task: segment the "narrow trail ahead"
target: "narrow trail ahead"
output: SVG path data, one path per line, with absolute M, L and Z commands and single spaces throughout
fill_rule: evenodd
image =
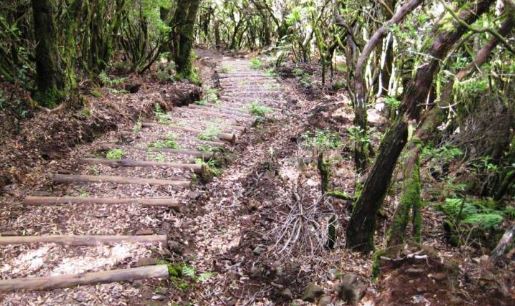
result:
M 90 145 L 78 147 L 70 156 L 76 166 L 51 175 L 49 188 L 33 191 L 20 203 L 11 204 L 21 207 L 21 213 L 9 219 L 3 227 L 10 230 L 0 234 L 0 300 L 3 305 L 61 305 L 65 304 L 106 305 L 146 304 L 150 300 L 166 303 L 169 299 L 174 300 L 166 291 L 155 289 L 173 285 L 166 281 L 170 269 L 155 258 L 170 258 L 176 248 L 187 241 L 180 229 L 187 225 L 193 241 L 191 265 L 201 272 L 213 271 L 213 259 L 238 244 L 241 232 L 238 216 L 238 200 L 243 190 L 237 181 L 249 171 L 258 156 L 266 154 L 265 144 L 249 156 L 237 156 L 221 178 L 216 178 L 206 188 L 214 195 L 205 205 L 205 214 L 190 216 L 183 214 L 205 188 L 197 181 L 207 175 L 208 164 L 199 160 L 209 161 L 218 147 L 235 145 L 242 133 L 252 132 L 251 126 L 256 119 L 249 113 L 249 106 L 255 102 L 265 105 L 273 111 L 269 116 L 279 116 L 283 103 L 280 87 L 274 79 L 263 72 L 251 69 L 249 60 L 224 58 L 219 78 L 221 93 L 219 103 L 175 108 L 170 114 L 158 113 L 154 121 L 144 121 L 132 128 L 107 135 Z M 223 294 L 219 280 L 224 277 L 223 272 L 214 275 L 199 291 L 197 304 L 212 303 L 212 294 Z M 9 205 L 0 205 L 0 213 L 5 216 L 9 215 Z M 121 159 L 105 156 L 116 148 Z M 223 296 L 217 296 L 218 301 L 224 305 Z

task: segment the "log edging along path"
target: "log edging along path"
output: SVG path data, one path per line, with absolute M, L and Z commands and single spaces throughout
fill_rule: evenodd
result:
M 59 205 L 68 204 L 136 204 L 149 207 L 160 206 L 174 208 L 179 208 L 180 202 L 179 200 L 172 198 L 113 198 L 91 197 L 52 197 L 32 196 L 28 196 L 23 200 L 23 204 L 29 206 Z
M 0 236 L 0 245 L 20 244 L 43 243 L 53 243 L 65 245 L 80 246 L 93 246 L 99 244 L 110 244 L 126 242 L 126 243 L 157 242 L 165 244 L 167 243 L 167 235 L 42 235 L 40 236 Z
M 71 287 L 81 285 L 89 285 L 94 284 L 137 280 L 151 278 L 167 278 L 169 274 L 167 265 L 154 265 L 134 268 L 106 271 L 54 276 L 4 280 L 0 280 L 0 291 L 7 291 L 24 289 L 33 290 L 45 290 Z
M 108 176 L 100 175 L 96 176 L 92 175 L 73 175 L 55 174 L 52 178 L 55 183 L 109 183 L 126 184 L 153 185 L 187 187 L 188 187 L 192 184 L 189 180 L 175 179 L 177 180 L 162 179 L 140 178 L 133 177 L 115 176 Z

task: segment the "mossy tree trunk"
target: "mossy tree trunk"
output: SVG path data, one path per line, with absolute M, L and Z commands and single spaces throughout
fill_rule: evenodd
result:
M 404 183 L 400 202 L 391 225 L 388 240 L 388 246 L 395 246 L 403 243 L 410 210 L 413 212 L 413 236 L 415 241 L 419 242 L 422 222 L 420 211 L 421 202 L 420 191 L 420 171 L 418 166 L 418 162 L 421 150 L 425 143 L 435 135 L 438 127 L 444 122 L 445 116 L 440 107 L 436 107 L 432 109 L 422 118 L 421 123 L 417 129 L 414 136 L 407 145 L 404 174 Z M 454 83 L 462 81 L 469 76 L 486 62 L 500 41 L 497 37 L 493 37 L 483 48 L 478 51 L 474 60 L 468 65 L 457 73 L 455 78 L 448 83 L 444 88 L 440 99 L 439 106 L 449 105 L 453 104 L 452 98 L 452 94 Z M 515 22 L 513 12 L 508 12 L 505 20 L 498 31 L 499 34 L 504 36 L 509 34 L 512 30 Z
M 421 222 L 422 222 L 420 212 L 421 201 L 420 192 L 421 188 L 419 162 L 418 154 L 408 156 L 404 173 L 403 191 L 400 200 L 399 204 L 395 212 L 388 236 L 387 244 L 389 247 L 402 244 L 405 240 L 405 233 L 409 220 L 411 210 L 412 214 L 413 235 L 414 240 L 420 242 Z M 414 146 L 419 147 L 419 144 L 413 143 Z
M 421 53 L 428 54 L 429 61 L 418 69 L 414 78 L 409 85 L 400 106 L 400 116 L 386 133 L 379 149 L 379 153 L 369 175 L 366 180 L 361 194 L 356 203 L 346 232 L 347 248 L 353 249 L 363 252 L 368 252 L 374 250 L 374 237 L 376 218 L 391 180 L 392 174 L 399 156 L 407 141 L 408 129 L 408 121 L 419 119 L 420 111 L 420 106 L 426 99 L 432 87 L 433 79 L 440 66 L 441 60 L 445 58 L 457 41 L 468 31 L 468 27 L 456 21 L 451 24 L 447 22 L 437 24 L 434 34 L 428 40 L 428 48 Z M 472 24 L 478 19 L 480 15 L 486 12 L 495 0 L 480 0 L 472 4 L 466 4 L 458 14 L 459 18 L 467 24 Z
M 376 47 L 381 44 L 382 40 L 387 34 L 390 28 L 394 25 L 402 22 L 407 15 L 423 3 L 423 0 L 411 0 L 404 5 L 381 27 L 374 33 L 363 49 L 357 60 L 354 78 L 354 99 L 353 103 L 355 116 L 354 120 L 354 124 L 359 131 L 363 136 L 355 140 L 354 159 L 357 171 L 362 172 L 366 169 L 368 162 L 368 147 L 366 143 L 363 139 L 367 132 L 367 108 L 368 101 L 367 91 L 364 74 L 365 67 L 371 54 Z
M 178 5 L 176 9 L 175 16 L 173 20 L 174 24 L 174 30 L 172 33 L 173 53 L 177 71 L 180 76 L 186 78 L 190 78 L 192 74 L 191 50 L 192 50 L 194 38 L 194 27 L 198 10 L 201 0 L 193 0 L 191 1 L 178 1 Z
M 37 90 L 34 98 L 43 106 L 48 107 L 52 107 L 60 103 L 65 98 L 65 77 L 59 53 L 56 24 L 55 19 L 55 4 L 53 0 L 32 0 L 32 5 L 34 21 L 34 33 L 37 44 L 36 49 L 36 68 L 37 74 L 36 78 Z

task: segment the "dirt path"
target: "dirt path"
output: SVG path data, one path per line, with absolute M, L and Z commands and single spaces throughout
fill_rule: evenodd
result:
M 268 116 L 276 116 L 283 103 L 277 83 L 263 72 L 251 69 L 248 60 L 224 59 L 220 76 L 221 100 L 215 105 L 196 106 L 177 108 L 169 114 L 158 113 L 153 123 L 142 122 L 132 129 L 106 135 L 90 145 L 79 147 L 70 155 L 71 167 L 63 166 L 59 174 L 52 172 L 53 182 L 44 188 L 31 191 L 22 203 L 6 198 L 1 199 L 0 214 L 2 222 L 0 241 L 0 288 L 16 288 L 17 284 L 7 280 L 20 279 L 21 287 L 29 285 L 25 278 L 48 277 L 39 287 L 51 286 L 53 280 L 62 280 L 63 276 L 140 267 L 161 267 L 155 258 L 173 258 L 174 249 L 187 241 L 179 229 L 190 223 L 196 255 L 190 264 L 200 273 L 212 270 L 212 259 L 238 243 L 241 233 L 239 222 L 226 222 L 238 218 L 238 203 L 234 196 L 241 192 L 241 187 L 236 181 L 247 173 L 256 159 L 256 153 L 240 159 L 226 171 L 224 175 L 209 185 L 207 190 L 217 190 L 223 201 L 215 197 L 203 207 L 208 213 L 188 220 L 188 213 L 203 187 L 184 188 L 194 177 L 197 182 L 207 169 L 198 159 L 208 155 L 218 146 L 228 147 L 249 129 L 255 118 L 249 114 L 249 107 L 253 102 L 277 110 Z M 148 300 L 158 302 L 167 299 L 168 291 L 162 288 L 171 285 L 165 281 L 148 278 L 144 275 L 125 282 L 87 285 L 63 289 L 0 292 L 0 299 L 4 305 L 58 305 L 67 304 L 102 305 L 146 304 Z M 106 159 L 106 151 L 113 153 L 116 148 L 123 156 L 121 160 Z M 211 286 L 205 285 L 201 291 L 210 295 Z M 31 243 L 25 241 L 27 235 L 33 238 Z M 97 240 L 110 241 L 97 244 Z M 201 293 L 197 300 L 204 300 Z

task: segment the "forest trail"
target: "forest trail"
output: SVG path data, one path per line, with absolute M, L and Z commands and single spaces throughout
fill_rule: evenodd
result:
M 252 69 L 249 61 L 244 59 L 223 58 L 219 78 L 221 93 L 218 103 L 206 105 L 199 104 L 175 108 L 171 113 L 157 112 L 155 121 L 143 120 L 134 126 L 102 137 L 92 144 L 79 147 L 71 154 L 75 167 L 51 175 L 52 184 L 46 190 L 35 190 L 19 203 L 4 226 L 10 230 L 0 234 L 0 301 L 5 305 L 23 305 L 27 303 L 42 305 L 75 304 L 146 304 L 148 300 L 158 303 L 167 299 L 169 283 L 169 264 L 191 241 L 191 266 L 206 279 L 197 296 L 201 305 L 221 291 L 211 285 L 224 274 L 212 273 L 213 259 L 223 254 L 241 240 L 238 199 L 243 190 L 238 180 L 247 174 L 257 161 L 256 154 L 266 157 L 265 143 L 256 153 L 236 158 L 222 176 L 205 186 L 198 181 L 211 173 L 210 158 L 219 154 L 217 148 L 233 146 L 242 135 L 250 130 L 255 118 L 249 111 L 252 107 L 272 112 L 266 117 L 279 115 L 283 102 L 278 84 L 274 78 L 261 71 Z M 203 214 L 190 214 L 206 189 L 213 195 L 205 205 Z M 1 205 L 2 215 L 7 216 L 8 206 Z M 12 291 L 25 288 L 37 290 Z M 187 236 L 181 230 L 187 228 Z

